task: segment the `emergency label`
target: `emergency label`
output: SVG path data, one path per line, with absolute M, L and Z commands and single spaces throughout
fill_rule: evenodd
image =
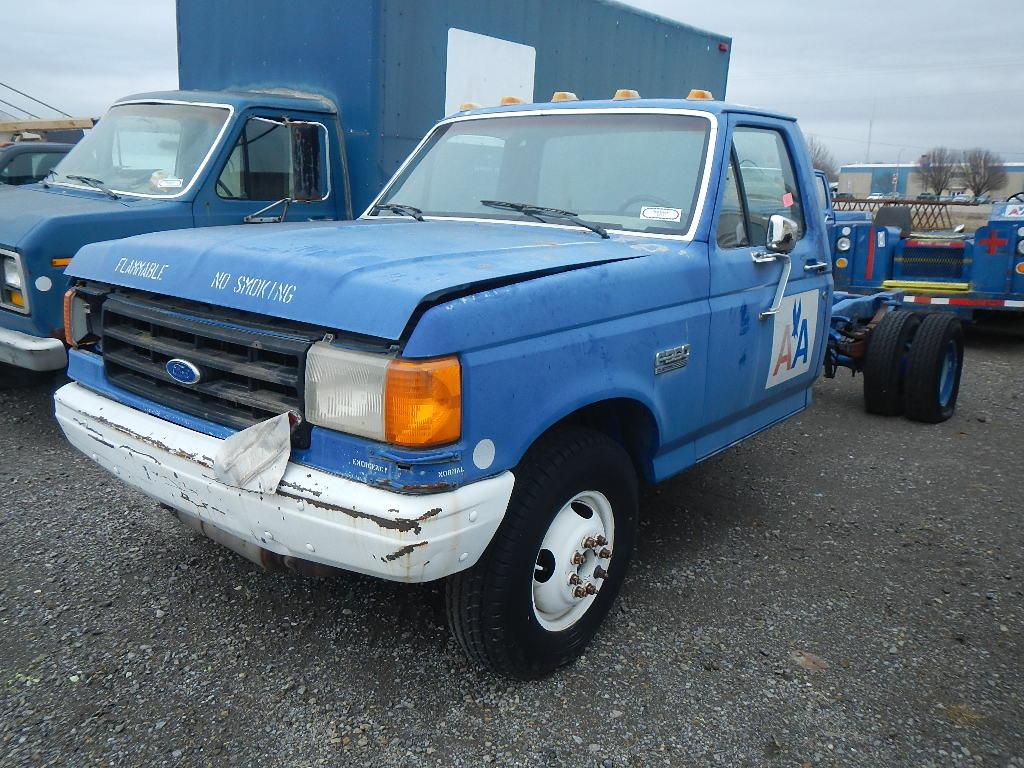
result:
M 779 311 L 774 317 L 772 352 L 769 359 L 768 373 L 765 388 L 767 389 L 794 378 L 809 371 L 814 354 L 814 346 L 818 313 L 819 295 L 817 289 L 786 297 L 782 301 Z

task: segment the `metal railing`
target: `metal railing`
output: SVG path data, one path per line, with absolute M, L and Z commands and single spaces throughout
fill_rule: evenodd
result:
M 960 207 L 969 205 L 962 203 L 951 203 L 944 201 L 929 201 L 898 199 L 870 200 L 857 199 L 842 199 L 834 201 L 834 206 L 837 211 L 865 211 L 875 215 L 882 207 L 893 206 L 904 206 L 910 208 L 914 231 L 931 231 L 952 229 L 954 225 L 950 212 L 950 205 Z

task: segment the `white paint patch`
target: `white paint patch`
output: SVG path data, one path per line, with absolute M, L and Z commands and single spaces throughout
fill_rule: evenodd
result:
M 816 327 L 818 315 L 819 295 L 817 289 L 783 298 L 778 312 L 774 317 L 773 340 L 765 389 L 770 388 L 808 372 L 815 354 Z
M 534 101 L 536 49 L 530 46 L 454 28 L 448 30 L 445 101 L 444 114 L 449 115 L 458 111 L 461 103 L 474 102 L 484 106 L 497 106 L 503 96 L 515 96 L 529 103 Z
M 472 458 L 475 466 L 482 470 L 488 469 L 493 463 L 495 456 L 495 445 L 491 439 L 483 439 L 477 443 L 474 449 Z
M 38 291 L 43 292 L 48 292 L 53 286 L 52 280 L 48 277 L 44 276 L 40 276 L 35 281 L 35 286 Z

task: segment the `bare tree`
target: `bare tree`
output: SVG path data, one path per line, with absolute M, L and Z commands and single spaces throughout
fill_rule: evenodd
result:
M 975 197 L 991 192 L 1004 186 L 1007 180 L 1003 159 L 992 151 L 976 148 L 964 152 L 960 170 L 966 186 Z
M 838 166 L 832 153 L 826 145 L 814 135 L 807 135 L 807 145 L 812 160 L 813 168 L 824 171 L 830 182 L 838 181 L 839 175 Z
M 918 164 L 918 168 L 924 187 L 933 191 L 936 196 L 940 196 L 949 187 L 952 180 L 960 168 L 959 158 L 953 150 L 945 147 L 935 147 L 920 157 Z

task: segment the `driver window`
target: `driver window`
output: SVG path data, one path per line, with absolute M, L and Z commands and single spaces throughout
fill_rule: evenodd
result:
M 772 215 L 780 214 L 798 222 L 798 239 L 803 237 L 805 231 L 802 201 L 791 158 L 781 133 L 775 130 L 740 127 L 735 130 L 733 140 L 734 157 L 737 163 L 740 183 L 743 190 L 750 241 L 759 245 L 766 242 L 769 219 Z
M 216 184 L 218 196 L 226 199 L 272 201 L 283 199 L 292 196 L 292 154 L 289 128 L 285 124 L 258 118 L 249 118 Z
M 735 157 L 730 160 L 726 176 L 725 187 L 722 203 L 720 210 L 717 231 L 717 244 L 723 248 L 729 248 L 750 247 L 750 242 L 747 230 L 746 216 L 738 185 Z

